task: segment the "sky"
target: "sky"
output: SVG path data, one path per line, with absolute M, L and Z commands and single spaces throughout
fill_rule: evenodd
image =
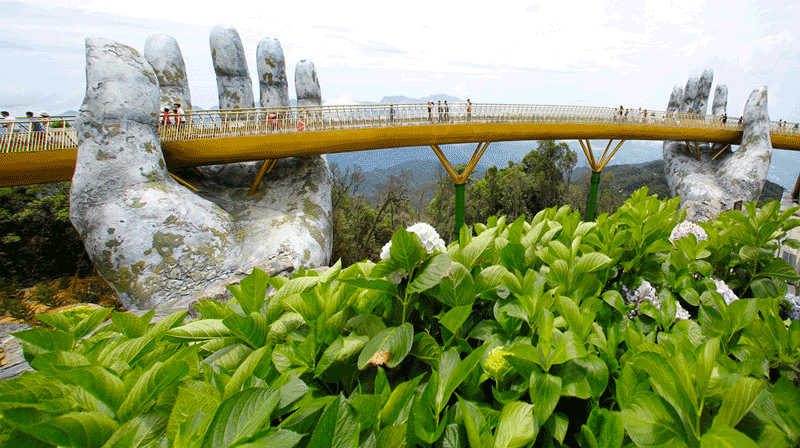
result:
M 491 2 L 408 0 L 400 2 L 366 1 L 325 1 L 285 2 L 228 0 L 203 7 L 204 2 L 133 0 L 48 0 L 0 1 L 0 59 L 3 67 L 0 108 L 18 116 L 27 111 L 56 113 L 78 109 L 85 93 L 85 37 L 101 37 L 121 42 L 143 52 L 145 41 L 151 34 L 169 34 L 177 39 L 185 60 L 193 104 L 207 109 L 217 104 L 217 89 L 208 42 L 210 29 L 221 22 L 235 27 L 241 36 L 257 101 L 258 91 L 255 51 L 259 39 L 269 36 L 279 39 L 285 54 L 290 97 L 294 97 L 294 67 L 300 59 L 311 59 L 317 70 L 324 102 L 346 104 L 361 101 L 378 102 L 383 96 L 400 95 L 417 98 L 432 94 L 448 94 L 477 103 L 504 103 L 586 105 L 664 110 L 673 87 L 709 68 L 714 71 L 714 84 L 726 83 L 729 90 L 728 114 L 738 117 L 749 94 L 756 86 L 767 85 L 770 118 L 800 122 L 800 43 L 797 34 L 800 3 L 783 1 L 624 0 L 610 1 L 497 0 Z M 643 147 L 660 147 L 660 142 L 640 142 Z

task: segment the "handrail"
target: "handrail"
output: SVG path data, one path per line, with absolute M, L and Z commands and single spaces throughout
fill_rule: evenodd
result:
M 721 130 L 741 130 L 741 117 L 728 117 L 723 124 L 723 116 L 651 110 L 580 106 L 473 103 L 468 113 L 468 103 L 440 103 L 431 104 L 375 104 L 280 107 L 189 111 L 183 114 L 169 114 L 169 120 L 178 124 L 164 124 L 164 115 L 160 116 L 159 133 L 163 142 L 304 132 L 310 131 L 319 132 L 354 129 L 432 125 L 441 126 L 476 123 L 542 123 L 585 124 L 613 124 L 621 126 L 651 126 L 655 128 L 689 127 Z M 47 118 L 21 119 L 0 121 L 0 153 L 27 152 L 75 148 L 78 142 L 74 126 L 75 116 L 55 116 Z M 800 122 L 771 121 L 770 134 L 800 136 Z M 43 131 L 34 131 L 34 123 L 41 124 Z

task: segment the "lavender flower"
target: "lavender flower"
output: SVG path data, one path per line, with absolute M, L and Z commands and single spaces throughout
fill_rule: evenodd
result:
M 692 234 L 696 236 L 697 241 L 707 240 L 708 238 L 703 228 L 696 224 L 689 221 L 683 221 L 673 228 L 669 240 L 672 242 Z

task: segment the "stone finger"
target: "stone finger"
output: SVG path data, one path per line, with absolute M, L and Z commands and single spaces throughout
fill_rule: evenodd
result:
M 186 71 L 184 59 L 177 41 L 174 37 L 163 34 L 149 36 L 146 40 L 144 54 L 145 58 L 152 67 L 157 77 L 161 92 L 159 110 L 166 108 L 172 109 L 175 103 L 181 104 L 182 109 L 187 111 L 192 109 L 191 96 Z
M 209 39 L 213 64 L 217 79 L 219 103 L 219 109 L 254 108 L 254 100 L 251 81 L 242 42 L 237 30 L 229 25 L 219 24 L 212 28 Z
M 277 39 L 265 37 L 259 41 L 256 52 L 257 66 L 260 88 L 260 101 L 261 107 L 267 107 L 272 106 L 281 107 L 285 107 L 289 106 L 288 82 L 287 79 L 284 54 L 280 43 Z
M 302 59 L 297 63 L 295 73 L 295 84 L 298 103 L 298 106 L 317 106 L 321 105 L 321 91 L 316 69 L 312 61 L 306 59 Z

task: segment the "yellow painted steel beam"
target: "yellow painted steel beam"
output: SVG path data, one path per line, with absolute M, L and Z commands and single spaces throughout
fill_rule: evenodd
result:
M 712 157 L 712 160 L 716 160 L 717 157 L 723 152 L 731 146 L 730 144 L 727 144 L 717 153 Z
M 578 141 L 582 148 L 589 164 L 593 171 L 596 171 L 597 166 L 594 159 L 591 148 L 587 139 L 586 144 L 580 139 Z M 588 145 L 588 150 L 587 148 Z
M 265 174 L 271 172 L 277 162 L 277 159 L 265 159 L 262 164 L 252 185 L 248 193 L 248 196 L 252 196 L 256 193 Z
M 473 171 L 475 167 L 486 150 L 491 142 L 480 142 L 477 146 L 471 158 L 464 171 L 459 176 L 459 183 L 465 183 Z
M 604 166 L 603 160 L 604 162 L 607 153 L 613 141 L 612 139 L 609 139 L 609 141 L 603 153 L 600 158 L 600 162 L 599 164 L 601 167 Z
M 615 148 L 608 157 L 608 158 L 601 162 L 600 171 L 605 168 L 605 167 L 610 161 L 616 153 L 621 147 L 625 142 L 625 140 L 621 140 L 616 146 Z
M 450 176 L 454 183 L 459 184 L 459 177 L 456 173 L 449 161 L 443 153 L 437 144 L 430 145 L 444 167 Z
M 183 179 L 173 173 L 169 172 L 170 176 L 174 179 L 179 183 L 194 191 L 199 191 L 199 189 Z

